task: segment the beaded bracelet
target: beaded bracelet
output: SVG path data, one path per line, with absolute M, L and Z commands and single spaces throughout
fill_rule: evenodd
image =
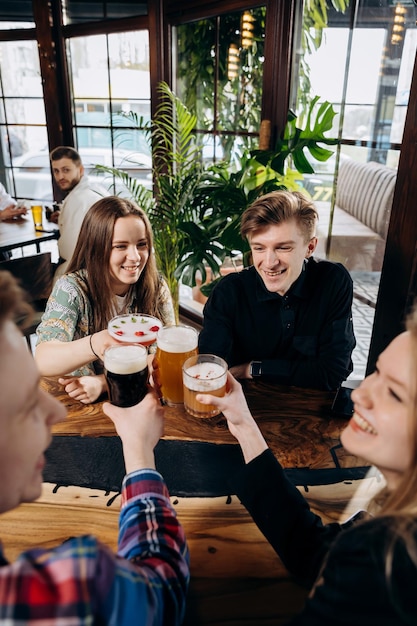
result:
M 92 352 L 96 358 L 100 359 L 99 355 L 97 355 L 93 348 L 92 341 L 93 334 L 91 334 L 89 340 L 90 344 L 90 348 Z

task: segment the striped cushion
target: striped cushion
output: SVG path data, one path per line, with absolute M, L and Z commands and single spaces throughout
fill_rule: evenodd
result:
M 389 220 L 397 172 L 395 170 L 374 162 L 363 164 L 348 160 L 343 160 L 340 165 L 336 193 L 336 205 L 352 215 L 385 239 Z

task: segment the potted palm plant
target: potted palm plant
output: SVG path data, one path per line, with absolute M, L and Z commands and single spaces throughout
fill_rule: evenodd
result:
M 147 213 L 152 225 L 154 236 L 154 248 L 157 265 L 167 281 L 172 297 L 177 318 L 179 309 L 179 276 L 177 270 L 177 265 L 184 255 L 185 240 L 189 235 L 181 229 L 182 223 L 191 223 L 195 219 L 194 198 L 195 190 L 200 181 L 202 170 L 201 148 L 197 144 L 193 133 L 197 119 L 175 95 L 166 83 L 162 82 L 158 87 L 160 101 L 153 119 L 146 124 L 133 113 L 124 114 L 136 128 L 144 129 L 151 144 L 153 163 L 152 167 L 154 184 L 152 191 L 144 187 L 138 180 L 122 169 L 96 166 L 96 170 L 106 172 L 121 180 L 128 192 Z M 135 163 L 133 155 L 130 163 Z

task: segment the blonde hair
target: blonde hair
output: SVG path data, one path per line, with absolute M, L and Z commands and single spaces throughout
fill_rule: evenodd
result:
M 393 565 L 396 546 L 401 543 L 407 551 L 408 556 L 417 569 L 417 546 L 416 542 L 417 524 L 417 304 L 406 321 L 406 330 L 409 331 L 412 345 L 412 367 L 410 373 L 410 395 L 412 399 L 409 410 L 409 429 L 411 452 L 411 463 L 404 473 L 395 491 L 383 490 L 375 499 L 371 506 L 378 511 L 375 515 L 389 518 L 385 548 L 385 576 L 387 581 L 388 589 L 392 588 Z M 392 601 L 400 612 L 401 607 L 397 605 L 394 595 L 392 595 Z
M 411 515 L 417 517 L 417 304 L 406 321 L 406 330 L 409 331 L 412 344 L 412 368 L 410 372 L 410 395 L 413 399 L 410 407 L 409 420 L 409 429 L 411 452 L 411 461 L 409 466 L 402 476 L 400 483 L 397 489 L 390 493 L 386 494 L 386 498 L 381 507 L 381 513 L 392 515 Z

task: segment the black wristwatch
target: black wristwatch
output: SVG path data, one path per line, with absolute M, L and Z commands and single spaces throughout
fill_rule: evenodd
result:
M 250 366 L 250 375 L 255 378 L 261 376 L 262 372 L 262 362 L 260 361 L 251 361 Z

